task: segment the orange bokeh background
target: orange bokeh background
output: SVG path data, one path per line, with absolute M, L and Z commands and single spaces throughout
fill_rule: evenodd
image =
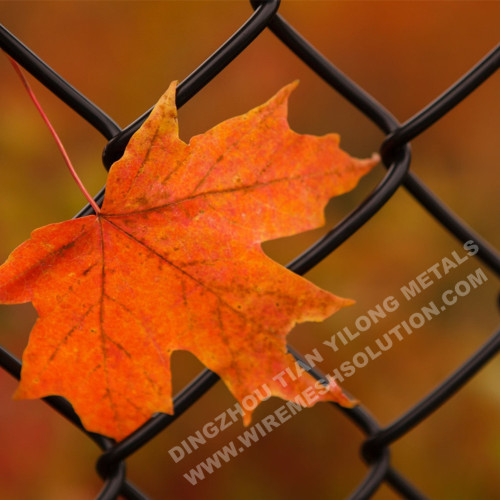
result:
M 339 295 L 354 298 L 358 303 L 320 324 L 304 324 L 291 333 L 291 343 L 306 353 L 318 348 L 326 359 L 318 367 L 328 373 L 392 327 L 481 266 L 489 281 L 343 383 L 385 425 L 425 395 L 485 341 L 498 325 L 498 280 L 477 259 L 468 261 L 370 330 L 334 354 L 321 343 L 389 295 L 398 295 L 400 287 L 454 251 L 464 253 L 462 247 L 402 189 L 372 220 L 306 276 L 315 283 Z M 248 1 L 42 2 L 0 2 L 0 21 L 52 67 L 124 127 L 154 103 L 172 80 L 185 78 L 251 15 Z M 499 2 L 284 1 L 279 12 L 342 70 L 388 108 L 400 120 L 405 121 L 453 83 L 498 42 Z M 194 487 L 182 475 L 243 431 L 240 421 L 176 465 L 167 452 L 235 402 L 220 382 L 180 419 L 128 461 L 129 477 L 153 499 L 225 499 L 344 498 L 357 484 L 367 470 L 357 454 L 363 435 L 340 413 L 323 404 L 301 413 Z M 283 85 L 298 78 L 301 82 L 290 102 L 290 123 L 301 133 L 340 132 L 344 149 L 356 156 L 367 156 L 379 148 L 384 135 L 359 112 L 315 75 L 269 32 L 264 32 L 247 50 L 182 108 L 179 114 L 181 137 L 186 140 L 223 120 L 263 102 Z M 430 498 L 497 499 L 500 464 L 499 391 L 500 363 L 495 359 L 448 404 L 393 446 L 393 463 Z M 498 146 L 500 83 L 497 73 L 450 113 L 413 142 L 413 171 L 470 225 L 499 248 L 500 150 Z M 69 175 L 53 142 L 6 59 L 0 59 L 0 257 L 1 261 L 38 226 L 71 218 L 85 202 Z M 40 401 L 10 401 L 16 382 L 6 373 L 0 373 L 0 496 L 1 500 L 93 499 L 102 485 L 92 467 L 100 451 L 86 438 Z M 107 180 L 100 159 L 105 139 L 33 79 L 29 79 L 89 191 L 96 192 Z M 0 343 L 20 357 L 36 316 L 30 305 L 0 307 Z M 329 229 L 365 198 L 385 172 L 379 166 L 356 190 L 329 203 L 326 222 Z M 264 245 L 266 252 L 284 265 L 325 232 L 325 228 Z M 178 390 L 203 368 L 187 353 L 174 354 L 174 384 Z M 271 399 L 256 412 L 255 422 L 277 408 L 281 402 Z M 398 498 L 385 486 L 374 497 L 378 499 Z

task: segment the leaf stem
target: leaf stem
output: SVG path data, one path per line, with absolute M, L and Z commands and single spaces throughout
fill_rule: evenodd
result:
M 10 57 L 7 56 L 16 72 L 20 78 L 26 90 L 52 135 L 56 143 L 73 178 L 81 191 L 97 215 L 100 214 L 100 208 L 86 189 L 75 170 L 62 142 L 36 97 L 27 80 L 22 72 L 20 67 L 16 61 Z

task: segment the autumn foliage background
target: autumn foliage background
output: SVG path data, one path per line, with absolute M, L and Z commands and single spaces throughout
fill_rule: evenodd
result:
M 184 78 L 246 20 L 252 10 L 246 1 L 220 2 L 1 2 L 0 21 L 69 81 L 124 126 L 153 104 L 171 80 Z M 285 2 L 279 11 L 340 68 L 402 120 L 409 118 L 457 79 L 498 42 L 498 2 Z M 220 383 L 178 421 L 129 460 L 129 476 L 154 498 L 207 499 L 343 498 L 363 476 L 365 469 L 357 454 L 362 436 L 350 422 L 325 404 L 302 412 L 194 488 L 181 475 L 243 431 L 240 422 L 176 465 L 167 451 L 235 402 Z M 327 359 L 319 368 L 329 372 L 395 324 L 403 320 L 481 264 L 471 260 L 391 315 L 389 319 L 332 356 L 322 342 L 389 295 L 396 295 L 401 286 L 461 246 L 401 189 L 380 213 L 307 276 L 317 285 L 358 302 L 321 324 L 302 325 L 291 334 L 291 343 L 306 353 L 317 347 Z M 298 78 L 302 81 L 290 101 L 290 123 L 300 133 L 340 132 L 344 150 L 363 158 L 377 150 L 383 137 L 376 127 L 312 73 L 270 33 L 265 33 L 179 112 L 181 138 L 185 139 L 263 102 L 284 84 Z M 394 446 L 394 463 L 429 496 L 437 498 L 496 498 L 500 463 L 499 390 L 500 363 L 496 359 L 441 410 Z M 83 198 L 70 178 L 54 144 L 6 59 L 0 61 L 0 261 L 36 227 L 72 217 L 83 205 Z M 448 205 L 495 245 L 500 247 L 498 198 L 500 188 L 498 134 L 499 77 L 498 73 L 413 143 L 413 169 Z M 344 387 L 359 398 L 382 423 L 388 423 L 423 396 L 485 340 L 498 324 L 497 279 L 482 265 L 490 280 L 452 308 L 347 380 Z M 97 447 L 40 401 L 10 401 L 17 382 L 0 372 L 0 498 L 7 500 L 91 499 L 101 485 L 93 469 Z M 99 161 L 105 139 L 35 81 L 33 87 L 62 138 L 77 169 L 90 192 L 97 192 L 107 176 Z M 35 317 L 31 305 L 0 307 L 0 343 L 20 357 Z M 326 221 L 330 228 L 361 201 L 384 174 L 380 166 L 354 191 L 330 203 Z M 264 245 L 266 252 L 284 264 L 324 233 L 324 229 Z M 178 390 L 202 368 L 191 355 L 179 354 L 173 360 L 174 385 Z M 275 409 L 280 401 L 272 399 L 256 411 L 256 421 Z M 384 487 L 375 498 L 389 499 L 395 496 Z

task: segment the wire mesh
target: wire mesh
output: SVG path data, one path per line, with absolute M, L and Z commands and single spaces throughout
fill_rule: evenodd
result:
M 405 123 L 401 124 L 378 102 L 321 54 L 279 14 L 280 0 L 255 1 L 251 2 L 255 12 L 221 47 L 179 84 L 177 94 L 177 105 L 181 107 L 214 78 L 257 38 L 264 30 L 269 29 L 282 43 L 337 92 L 358 109 L 386 135 L 380 150 L 387 173 L 364 201 L 343 220 L 287 266 L 293 273 L 304 274 L 329 255 L 377 213 L 400 187 L 404 187 L 436 220 L 462 243 L 472 239 L 480 247 L 476 257 L 500 277 L 500 255 L 489 243 L 465 224 L 409 170 L 411 165 L 410 141 L 422 134 L 463 100 L 500 67 L 500 46 L 496 47 L 447 90 Z M 487 342 L 424 398 L 389 425 L 381 426 L 363 405 L 348 409 L 332 404 L 336 411 L 340 411 L 366 435 L 360 452 L 369 469 L 349 498 L 362 499 L 371 497 L 383 483 L 387 483 L 405 499 L 425 499 L 424 495 L 391 465 L 390 446 L 401 439 L 432 414 L 458 391 L 491 359 L 497 354 L 500 347 L 500 329 Z M 218 375 L 206 369 L 174 397 L 174 415 L 157 414 L 123 441 L 119 442 L 85 431 L 69 403 L 61 397 L 46 397 L 45 402 L 80 429 L 104 451 L 97 463 L 97 470 L 104 482 L 97 499 L 108 500 L 122 496 L 130 500 L 148 498 L 126 477 L 125 460 L 153 439 L 192 406 L 218 382 Z M 103 163 L 107 168 L 121 156 L 128 141 L 150 113 L 150 109 L 123 130 L 87 98 L 74 88 L 5 28 L 0 28 L 0 46 L 39 81 L 97 130 L 109 141 L 103 153 Z M 15 378 L 20 379 L 21 363 L 4 348 L 0 348 L 0 366 Z M 300 352 L 289 346 L 289 350 L 304 366 L 308 366 Z M 88 204 L 74 217 L 80 217 L 94 213 Z M 320 381 L 326 377 L 310 365 L 308 371 Z M 95 198 L 98 204 L 102 204 L 104 187 Z

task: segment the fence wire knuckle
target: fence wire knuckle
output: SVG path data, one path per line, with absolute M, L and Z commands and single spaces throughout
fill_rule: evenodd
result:
M 178 85 L 176 100 L 179 108 L 213 79 L 258 37 L 267 28 L 314 72 L 361 112 L 386 135 L 379 149 L 387 171 L 384 177 L 366 198 L 343 220 L 287 266 L 294 273 L 303 274 L 318 264 L 372 218 L 400 187 L 404 187 L 438 222 L 461 242 L 472 240 L 480 247 L 476 257 L 500 277 L 500 255 L 490 244 L 464 223 L 410 171 L 411 159 L 410 141 L 423 133 L 476 89 L 500 67 L 500 46 L 496 47 L 447 90 L 414 116 L 402 124 L 385 108 L 320 53 L 278 13 L 280 0 L 251 1 L 254 11 L 243 25 L 218 49 Z M 363 405 L 345 408 L 333 403 L 332 407 L 350 419 L 366 437 L 360 445 L 360 452 L 369 469 L 349 497 L 353 500 L 367 499 L 385 482 L 403 498 L 420 500 L 427 498 L 391 465 L 390 445 L 403 437 L 432 414 L 449 399 L 496 355 L 500 348 L 500 329 L 473 354 L 429 394 L 389 425 L 382 427 Z M 69 403 L 63 397 L 45 397 L 44 401 L 94 441 L 102 452 L 95 466 L 103 480 L 103 486 L 97 500 L 113 500 L 120 495 L 129 500 L 147 500 L 146 496 L 126 478 L 125 460 L 164 430 L 194 404 L 218 382 L 219 377 L 207 368 L 174 397 L 174 415 L 157 414 L 129 436 L 120 442 L 86 431 Z M 151 108 L 123 129 L 86 97 L 66 81 L 4 27 L 0 25 L 0 47 L 108 140 L 103 153 L 103 165 L 108 169 L 122 154 L 131 136 L 149 115 Z M 0 366 L 16 379 L 20 378 L 21 362 L 0 345 Z M 298 351 L 288 345 L 289 352 L 319 381 L 326 381 L 325 376 L 315 368 L 311 367 Z M 74 218 L 94 213 L 88 204 Z M 94 197 L 99 206 L 103 202 L 104 188 Z

